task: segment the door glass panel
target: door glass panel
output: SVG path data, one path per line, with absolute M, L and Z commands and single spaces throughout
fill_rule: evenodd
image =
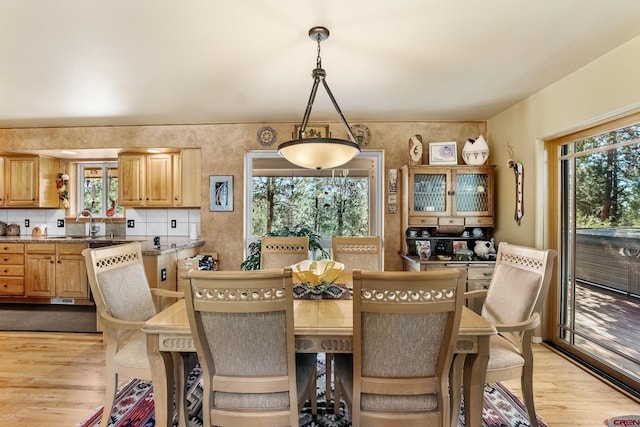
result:
M 457 174 L 455 186 L 456 208 L 456 212 L 483 212 L 489 210 L 488 175 L 483 174 Z
M 446 212 L 446 174 L 416 174 L 414 178 L 414 212 Z

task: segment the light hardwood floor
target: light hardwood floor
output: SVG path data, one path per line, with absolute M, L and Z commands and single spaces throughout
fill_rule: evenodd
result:
M 104 354 L 100 334 L 61 333 L 0 332 L 0 427 L 52 427 L 75 426 L 104 402 Z M 627 397 L 542 345 L 536 345 L 535 368 L 536 405 L 539 414 L 550 427 L 590 427 L 603 425 L 603 420 L 619 415 L 640 414 L 640 403 Z M 507 385 L 520 397 L 519 381 L 507 381 Z

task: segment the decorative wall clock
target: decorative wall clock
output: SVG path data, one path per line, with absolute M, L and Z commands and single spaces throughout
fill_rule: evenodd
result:
M 368 127 L 364 125 L 360 124 L 355 124 L 351 126 L 351 130 L 359 146 L 362 147 L 366 146 L 370 142 L 371 138 L 371 133 Z
M 268 146 L 273 144 L 276 140 L 277 135 L 275 130 L 271 127 L 267 126 L 259 129 L 257 133 L 257 140 L 263 145 Z

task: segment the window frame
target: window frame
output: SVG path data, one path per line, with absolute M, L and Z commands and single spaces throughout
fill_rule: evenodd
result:
M 370 159 L 374 164 L 369 170 L 369 236 L 384 236 L 384 213 L 383 209 L 384 205 L 383 191 L 384 181 L 384 150 L 366 150 L 359 153 L 354 159 Z M 244 241 L 244 256 L 247 256 L 248 248 L 251 243 L 259 240 L 261 236 L 252 236 L 252 217 L 253 211 L 250 207 L 252 203 L 252 193 L 253 161 L 259 159 L 283 159 L 276 151 L 268 150 L 248 150 L 245 156 L 244 191 L 244 221 L 243 225 Z M 331 236 L 321 236 L 320 242 L 321 246 L 331 252 Z M 286 170 L 297 169 L 310 171 L 286 162 Z M 334 171 L 340 171 L 349 167 L 337 167 Z
M 77 173 L 77 180 L 75 202 L 78 213 L 84 208 L 84 172 L 85 168 L 102 168 L 103 172 L 103 179 L 108 176 L 108 169 L 118 169 L 118 161 L 109 161 L 97 162 L 78 162 L 76 171 Z M 101 195 L 102 201 L 102 212 L 100 213 L 93 214 L 93 218 L 107 218 L 106 212 L 108 208 L 108 195 L 107 191 L 108 187 L 106 181 L 103 186 L 104 190 Z M 122 218 L 125 214 L 124 208 L 122 208 L 123 212 L 122 214 L 115 214 L 110 218 Z

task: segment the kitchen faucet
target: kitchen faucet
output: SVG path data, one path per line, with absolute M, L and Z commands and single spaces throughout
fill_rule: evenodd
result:
M 78 222 L 81 215 L 82 216 L 89 216 L 89 233 L 90 237 L 95 237 L 100 228 L 98 227 L 100 226 L 94 226 L 93 223 L 93 217 L 91 211 L 87 209 L 82 209 L 78 214 L 76 218 L 76 222 Z

